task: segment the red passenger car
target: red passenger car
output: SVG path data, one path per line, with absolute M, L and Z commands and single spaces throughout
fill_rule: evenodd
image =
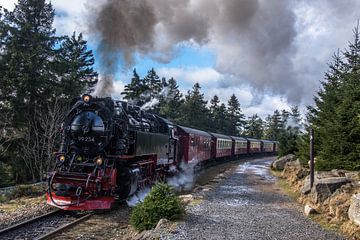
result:
M 177 126 L 177 133 L 179 138 L 178 145 L 178 160 L 187 163 L 195 163 L 207 160 L 211 158 L 211 144 L 212 136 L 208 133 L 203 131 L 185 127 L 181 126 Z
M 247 154 L 247 140 L 246 138 L 231 136 L 233 144 L 232 151 L 232 155 L 237 156 L 235 155 Z
M 261 153 L 261 141 L 256 139 L 248 138 L 247 137 L 248 143 L 248 151 L 250 154 L 255 153 Z
M 278 152 L 278 148 L 279 142 L 278 141 L 274 141 L 274 153 L 277 153 Z
M 212 136 L 212 155 L 211 153 L 212 158 L 216 158 L 229 157 L 232 155 L 232 139 L 230 136 L 219 134 L 214 133 L 210 133 Z
M 274 143 L 273 141 L 265 140 L 261 140 L 262 146 L 262 152 L 265 153 L 270 153 L 274 152 Z

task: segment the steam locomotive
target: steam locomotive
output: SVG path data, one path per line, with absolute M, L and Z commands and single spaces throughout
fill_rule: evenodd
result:
M 139 108 L 126 102 L 109 98 L 97 98 L 87 94 L 74 101 L 71 109 L 67 115 L 63 127 L 61 145 L 59 151 L 55 153 L 56 163 L 55 169 L 48 174 L 48 190 L 46 195 L 48 204 L 67 210 L 81 210 L 110 209 L 114 203 L 132 196 L 138 190 L 159 181 L 165 181 L 167 177 L 175 175 L 180 169 L 180 164 L 201 164 L 210 160 L 222 160 L 252 154 L 277 153 L 277 142 L 222 135 L 176 125 L 161 117 L 144 111 Z

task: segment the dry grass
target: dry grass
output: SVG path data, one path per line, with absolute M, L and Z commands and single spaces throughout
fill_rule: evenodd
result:
M 278 178 L 277 184 L 281 190 L 291 198 L 304 205 L 308 204 L 315 208 L 319 214 L 310 215 L 310 218 L 322 226 L 322 227 L 331 231 L 335 231 L 341 234 L 345 234 L 350 239 L 360 239 L 360 227 L 353 223 L 349 220 L 347 212 L 350 205 L 350 198 L 355 193 L 360 192 L 359 186 L 351 184 L 344 185 L 339 189 L 337 190 L 337 194 L 335 194 L 323 202 L 316 204 L 313 201 L 311 194 L 305 195 L 301 194 L 301 189 L 304 183 L 304 179 L 297 179 L 302 168 L 289 166 L 282 171 L 277 171 L 271 170 L 271 173 Z
M 10 200 L 5 203 L 0 204 L 0 211 L 8 212 L 9 213 L 13 212 L 22 208 L 27 208 L 27 206 L 41 204 L 42 202 L 42 204 L 46 201 L 45 194 L 44 196 L 34 197 L 22 197 L 15 199 Z

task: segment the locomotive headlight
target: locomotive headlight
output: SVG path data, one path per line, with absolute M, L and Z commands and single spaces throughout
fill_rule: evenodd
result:
M 95 158 L 97 159 L 95 160 L 97 165 L 99 166 L 102 165 L 103 161 L 104 160 L 100 157 L 97 157 L 99 158 Z
M 65 156 L 64 155 L 60 155 L 59 157 L 59 161 L 64 162 L 65 160 Z
M 91 97 L 90 95 L 85 94 L 85 96 L 84 94 L 82 98 L 84 102 L 88 103 L 90 101 Z

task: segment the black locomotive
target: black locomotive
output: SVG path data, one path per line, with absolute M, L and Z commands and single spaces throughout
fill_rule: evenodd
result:
M 84 95 L 80 98 L 76 99 L 64 122 L 61 147 L 56 154 L 57 161 L 55 170 L 49 175 L 49 190 L 47 194 L 48 203 L 68 210 L 103 208 L 110 208 L 115 199 L 124 199 L 134 193 L 138 188 L 149 184 L 165 177 L 170 165 L 174 164 L 176 152 L 176 140 L 173 133 L 173 125 L 166 120 L 156 115 L 142 111 L 139 107 L 131 105 L 126 102 L 114 100 L 110 98 L 94 98 L 89 95 Z

